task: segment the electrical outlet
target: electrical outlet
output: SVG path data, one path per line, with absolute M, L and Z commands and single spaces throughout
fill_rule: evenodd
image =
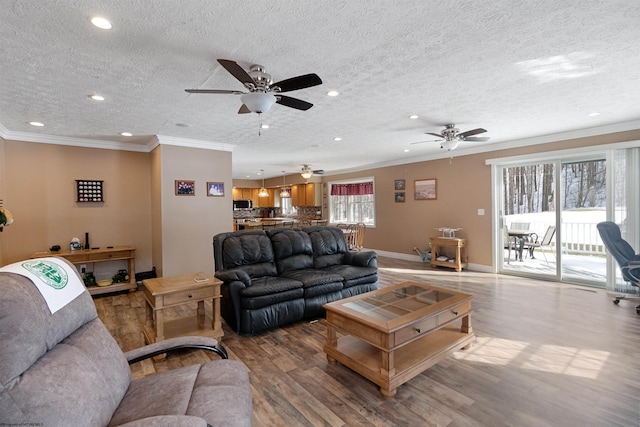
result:
M 85 264 L 81 264 L 80 267 L 81 273 L 86 273 L 86 266 Z

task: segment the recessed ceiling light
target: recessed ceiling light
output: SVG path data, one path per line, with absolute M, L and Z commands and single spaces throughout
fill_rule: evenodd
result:
M 597 112 L 593 112 L 588 115 L 591 117 L 592 117 L 600 115 L 602 113 Z
M 95 26 L 99 28 L 107 30 L 112 28 L 112 24 L 107 19 L 102 17 L 97 16 L 91 18 L 91 23 Z
M 128 137 L 131 136 L 133 136 L 133 134 L 129 132 L 121 132 L 120 135 Z
M 38 127 L 43 127 L 44 125 L 43 123 L 34 121 L 29 122 L 30 125 Z
M 403 150 L 405 153 L 411 151 L 409 149 L 405 149 Z
M 334 97 L 339 95 L 339 92 L 335 90 L 332 90 L 328 92 L 327 91 L 327 95 L 331 97 Z
M 263 129 L 268 129 L 269 127 L 269 125 L 267 124 L 262 124 L 261 127 Z
M 343 139 L 340 137 L 336 137 L 335 136 L 334 141 L 340 141 Z
M 90 98 L 96 101 L 104 101 L 105 98 L 103 96 L 96 94 L 92 95 L 90 95 Z
M 416 119 L 420 116 L 413 114 L 415 115 L 410 115 L 409 118 L 412 119 Z

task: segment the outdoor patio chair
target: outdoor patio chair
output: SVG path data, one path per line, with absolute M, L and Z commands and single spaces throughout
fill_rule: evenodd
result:
M 544 236 L 543 237 L 542 241 L 538 241 L 537 234 L 533 241 L 525 242 L 525 246 L 528 248 L 530 257 L 535 259 L 534 252 L 535 248 L 540 248 L 546 262 L 548 263 L 545 252 L 541 250 L 544 247 L 550 247 L 553 253 L 553 248 L 551 242 L 554 236 L 556 230 L 556 226 L 549 226 Z
M 602 239 L 607 249 L 619 265 L 624 280 L 632 285 L 636 287 L 640 287 L 640 254 L 636 254 L 634 250 L 628 242 L 622 238 L 619 226 L 613 222 L 609 221 L 605 221 L 597 224 L 597 228 Z M 640 296 L 631 296 L 627 294 L 616 295 L 613 302 L 617 305 L 622 299 L 631 300 L 640 300 Z M 636 305 L 636 313 L 640 316 L 640 305 Z

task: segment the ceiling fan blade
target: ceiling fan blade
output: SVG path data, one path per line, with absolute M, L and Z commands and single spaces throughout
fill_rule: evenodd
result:
M 217 59 L 218 62 L 231 74 L 238 80 L 244 84 L 249 84 L 253 85 L 254 82 L 250 75 L 238 64 L 235 61 L 223 59 Z
M 465 138 L 468 136 L 470 136 L 478 134 L 487 132 L 487 130 L 480 128 L 476 128 L 478 129 L 475 129 L 463 132 L 458 134 L 457 136 L 461 138 Z
M 223 94 L 244 94 L 245 92 L 234 90 L 227 90 L 205 89 L 185 89 L 186 92 L 191 93 L 202 93 Z
M 280 92 L 287 92 L 297 90 L 314 86 L 322 84 L 322 81 L 318 75 L 312 73 L 283 80 L 272 84 L 271 87 L 276 86 L 280 88 Z
M 463 141 L 480 142 L 484 142 L 489 140 L 491 138 L 489 137 L 469 137 L 465 138 L 462 138 Z
M 313 104 L 299 99 L 286 96 L 282 95 L 276 95 L 277 100 L 276 103 L 289 107 L 305 111 L 311 108 Z
M 441 138 L 445 138 L 442 135 L 442 134 L 433 133 L 429 132 L 427 132 L 424 134 L 435 136 Z
M 251 112 L 248 107 L 244 104 L 243 103 L 238 112 L 238 114 L 244 114 L 251 113 Z

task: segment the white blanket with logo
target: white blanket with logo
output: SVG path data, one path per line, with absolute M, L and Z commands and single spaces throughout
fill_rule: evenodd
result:
M 68 264 L 59 258 L 51 257 L 46 257 L 17 262 L 0 268 L 0 272 L 6 272 L 15 273 L 28 278 L 33 282 L 40 292 L 45 300 L 52 314 L 64 307 L 86 290 L 85 286 L 76 273 Z

